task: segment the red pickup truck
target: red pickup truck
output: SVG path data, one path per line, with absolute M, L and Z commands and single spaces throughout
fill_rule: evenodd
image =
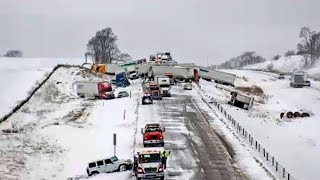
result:
M 164 128 L 159 124 L 146 124 L 144 129 L 143 127 L 141 130 L 141 131 L 143 135 L 143 141 L 144 147 L 149 146 L 155 146 L 159 145 L 163 147 L 164 145 L 164 139 L 163 132 L 165 132 L 165 128 Z

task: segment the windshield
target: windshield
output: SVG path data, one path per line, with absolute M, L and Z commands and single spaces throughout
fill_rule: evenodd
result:
M 147 132 L 151 132 L 160 131 L 162 130 L 158 127 L 149 127 L 144 131 Z
M 139 162 L 142 163 L 152 163 L 159 162 L 161 161 L 160 154 L 146 154 L 142 155 L 139 155 Z
M 166 84 L 162 84 L 164 85 L 160 85 L 160 87 L 168 87 L 169 89 L 170 85 Z

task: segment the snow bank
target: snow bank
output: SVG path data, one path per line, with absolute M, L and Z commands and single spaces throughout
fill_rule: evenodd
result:
M 41 81 L 47 73 L 49 73 L 52 69 L 52 68 L 58 64 L 76 64 L 81 65 L 84 60 L 80 58 L 69 59 L 63 58 L 10 58 L 0 57 L 0 82 L 1 92 L 0 97 L 1 101 L 0 106 L 0 118 L 6 114 L 21 100 L 25 98 L 35 85 L 36 83 Z

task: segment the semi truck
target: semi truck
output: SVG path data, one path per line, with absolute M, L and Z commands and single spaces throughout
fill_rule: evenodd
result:
M 173 78 L 178 79 L 192 79 L 194 75 L 193 74 L 193 68 L 186 67 L 172 66 L 167 66 L 153 65 L 149 65 L 148 72 L 148 77 L 152 79 L 153 78 L 157 76 L 163 76 L 167 73 L 172 73 Z
M 77 81 L 76 84 L 76 91 L 78 96 L 84 98 L 106 99 L 112 99 L 116 96 L 114 96 L 114 91 L 110 82 L 106 81 Z
M 155 79 L 155 81 L 160 88 L 162 89 L 163 97 L 171 97 L 171 86 L 170 79 L 169 77 L 161 76 L 156 76 Z
M 116 86 L 119 87 L 125 87 L 130 85 L 130 81 L 129 83 L 127 72 L 123 71 L 118 71 L 115 75 Z
M 238 92 L 234 91 L 232 91 L 231 94 L 231 99 L 228 103 L 228 104 L 247 110 L 249 110 L 253 105 L 254 98 L 248 94 L 242 94 Z
M 208 68 L 199 67 L 199 76 L 204 79 L 207 80 L 213 80 L 217 83 L 234 86 L 234 82 L 236 78 L 236 75 L 229 73 L 224 72 L 216 70 L 206 69 Z
M 146 179 L 157 179 L 164 180 L 165 178 L 165 172 L 164 174 L 165 168 L 163 167 L 162 160 L 160 154 L 163 150 L 163 148 L 146 148 L 137 152 L 134 159 L 134 164 L 138 164 L 137 165 L 136 169 L 134 169 L 135 175 L 137 180 Z
M 305 84 L 305 75 L 303 71 L 295 71 L 297 72 L 293 72 L 291 75 L 290 80 L 290 87 L 295 87 L 293 88 L 300 87 L 302 88 Z

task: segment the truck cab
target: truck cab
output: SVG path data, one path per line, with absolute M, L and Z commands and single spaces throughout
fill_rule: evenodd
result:
M 148 124 L 143 128 L 141 130 L 142 135 L 143 133 L 143 143 L 144 147 L 149 146 L 155 146 L 159 145 L 163 147 L 164 145 L 164 138 L 163 133 L 165 130 L 165 128 L 161 128 L 163 127 L 159 124 Z
M 150 94 L 151 94 L 153 99 L 160 100 L 162 100 L 162 91 L 160 87 L 155 83 L 154 82 L 149 84 Z
M 163 150 L 147 148 L 149 149 L 144 149 L 138 152 L 137 153 L 136 157 L 137 163 L 138 165 L 136 171 L 135 169 L 135 173 L 137 180 L 144 179 L 153 179 L 158 178 L 162 180 L 164 180 L 165 175 L 164 174 L 164 168 L 162 164 L 161 159 L 160 152 Z
M 232 93 L 231 91 L 231 100 L 227 103 L 237 107 L 247 110 L 249 110 L 253 105 L 254 98 L 252 96 L 238 93 L 238 92 L 233 91 Z

